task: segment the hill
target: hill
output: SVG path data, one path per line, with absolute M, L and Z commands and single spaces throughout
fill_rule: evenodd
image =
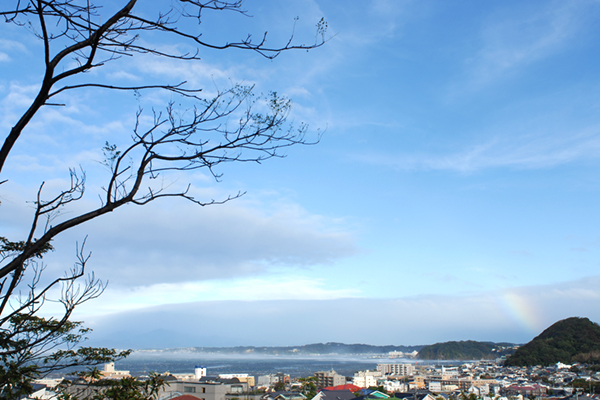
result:
M 528 343 L 522 346 L 511 356 L 506 360 L 505 365 L 510 366 L 527 366 L 540 365 L 544 366 L 554 364 L 558 362 L 567 363 L 578 362 L 600 361 L 600 326 L 586 318 L 574 317 L 558 321 Z
M 383 355 L 393 351 L 399 352 L 410 353 L 414 351 L 418 351 L 424 346 L 396 346 L 392 345 L 380 346 L 361 344 L 348 344 L 332 342 L 320 343 L 297 346 L 269 347 L 242 346 L 228 347 L 205 347 L 177 348 L 165 349 L 164 351 L 172 352 L 175 351 L 179 352 L 183 351 L 193 353 L 233 355 Z
M 470 360 L 495 359 L 513 352 L 515 347 L 514 344 L 506 343 L 481 342 L 468 340 L 470 341 L 453 341 L 424 346 L 419 352 L 417 357 L 420 359 L 431 360 Z

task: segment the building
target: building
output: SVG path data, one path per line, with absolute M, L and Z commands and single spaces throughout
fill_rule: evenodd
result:
M 305 396 L 301 393 L 297 392 L 283 391 L 278 391 L 273 393 L 269 393 L 261 397 L 261 400 L 306 400 L 306 396 Z
M 347 384 L 343 385 L 336 386 L 330 387 L 326 387 L 322 389 L 324 390 L 331 391 L 335 391 L 348 390 L 352 392 L 353 393 L 360 391 L 362 388 L 352 384 Z
M 165 386 L 159 391 L 158 398 L 169 398 L 184 395 L 192 396 L 202 400 L 226 400 L 228 395 L 238 395 L 248 392 L 248 384 L 244 382 L 240 382 L 237 378 L 229 379 L 217 379 L 210 377 L 204 377 L 199 381 L 191 381 L 167 380 Z
M 525 385 L 519 385 L 515 384 L 503 389 L 503 394 L 510 396 L 520 395 L 524 397 L 535 396 L 537 397 L 546 395 L 546 391 L 547 391 L 546 387 L 537 384 Z
M 406 382 L 398 380 L 384 380 L 383 382 L 379 382 L 386 392 L 390 393 L 401 392 L 408 392 L 409 388 L 409 386 Z
M 220 374 L 218 375 L 219 379 L 224 379 L 229 380 L 235 378 L 239 380 L 240 382 L 244 382 L 248 384 L 249 387 L 254 387 L 255 385 L 255 380 L 254 376 L 252 376 L 246 373 L 237 373 L 233 374 Z M 288 376 L 288 382 L 289 380 L 289 374 Z
M 256 385 L 254 385 L 254 377 L 249 376 L 247 381 L 249 384 L 249 386 L 256 386 L 256 388 L 260 388 L 264 389 L 272 387 L 279 383 L 288 384 L 292 383 L 291 382 L 290 376 L 291 375 L 279 372 L 275 374 L 264 375 L 258 376 L 256 380 Z
M 343 375 L 337 374 L 333 369 L 330 371 L 325 371 L 317 372 L 313 375 L 318 379 L 316 384 L 318 389 L 326 387 L 337 386 L 346 384 L 346 379 Z
M 129 377 L 130 375 L 129 371 L 121 370 L 115 370 L 114 363 L 115 362 L 112 362 L 104 364 L 103 371 L 100 371 L 100 374 L 104 377 L 102 378 L 115 379 L 119 379 L 125 377 Z
M 410 376 L 414 374 L 414 368 L 412 364 L 377 364 L 377 371 L 380 371 L 384 375 L 406 376 Z
M 367 388 L 377 386 L 377 380 L 382 377 L 381 371 L 372 371 L 366 370 L 368 371 L 360 371 L 355 374 L 353 380 L 353 384 L 362 388 Z
M 318 392 L 315 397 L 312 398 L 312 400 L 355 400 L 356 398 L 355 394 L 351 391 L 347 389 L 341 390 L 323 390 Z

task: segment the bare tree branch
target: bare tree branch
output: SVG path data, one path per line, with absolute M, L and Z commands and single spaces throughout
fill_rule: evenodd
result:
M 40 90 L 32 104 L 12 129 L 0 149 L 0 173 L 12 148 L 33 116 L 45 105 L 49 105 L 47 100 L 51 97 L 72 89 L 84 87 L 100 87 L 119 90 L 135 90 L 135 87 L 127 88 L 91 82 L 83 84 L 66 85 L 52 92 L 52 88 L 58 83 L 117 59 L 119 55 L 132 55 L 142 53 L 184 61 L 198 60 L 201 48 L 220 49 L 234 48 L 254 51 L 267 58 L 272 59 L 276 57 L 283 51 L 299 49 L 307 50 L 321 46 L 325 41 L 324 35 L 327 25 L 322 19 L 317 25 L 317 34 L 315 43 L 310 45 L 293 44 L 293 33 L 282 46 L 267 46 L 267 32 L 256 43 L 250 34 L 242 40 L 216 44 L 203 41 L 201 33 L 182 30 L 179 26 L 179 19 L 194 19 L 200 24 L 203 10 L 230 11 L 246 14 L 241 1 L 210 1 L 178 0 L 152 20 L 142 17 L 133 10 L 138 0 L 130 0 L 100 25 L 94 21 L 100 14 L 99 7 L 90 2 L 67 0 L 30 0 L 26 6 L 22 6 L 20 0 L 9 10 L 0 10 L 6 21 L 24 26 L 33 22 L 27 18 L 36 14 L 40 32 L 35 34 L 44 42 L 44 54 L 46 69 Z M 182 39 L 197 47 L 194 55 L 172 53 L 137 44 L 144 32 L 158 32 L 177 40 Z M 160 88 L 180 94 L 197 93 L 201 88 L 184 88 L 179 85 L 161 84 L 140 86 L 139 88 Z M 72 43 L 52 55 L 52 43 L 59 39 L 66 39 Z M 67 67 L 62 64 L 63 60 L 72 55 L 79 64 L 75 67 Z M 48 31 L 50 19 L 57 29 L 52 33 Z M 59 73 L 58 64 L 65 66 Z
M 324 43 L 327 24 L 322 20 L 317 23 L 315 42 L 309 45 L 295 43 L 294 32 L 279 45 L 271 45 L 266 32 L 256 40 L 250 35 L 238 40 L 213 43 L 203 39 L 200 27 L 206 11 L 231 12 L 249 16 L 239 0 L 176 0 L 169 2 L 153 18 L 139 12 L 138 0 L 125 0 L 109 15 L 104 14 L 106 5 L 88 0 L 5 0 L 0 6 L 0 15 L 7 22 L 28 30 L 42 41 L 44 73 L 34 100 L 8 133 L 0 149 L 0 174 L 15 145 L 41 107 L 64 105 L 61 96 L 76 89 L 104 89 L 118 91 L 160 90 L 194 105 L 182 110 L 176 109 L 174 99 L 161 110 L 138 111 L 130 138 L 121 138 L 117 144 L 105 143 L 103 164 L 109 170 L 98 205 L 82 212 L 74 209 L 73 204 L 84 197 L 86 190 L 86 174 L 82 168 L 69 170 L 70 181 L 63 189 L 52 195 L 41 181 L 33 207 L 33 217 L 24 240 L 16 242 L 0 235 L 0 396 L 27 394 L 31 378 L 71 366 L 98 363 L 128 355 L 113 350 L 78 347 L 89 330 L 70 319 L 76 306 L 100 296 L 107 286 L 85 270 L 91 254 L 84 253 L 85 241 L 76 250 L 76 264 L 64 276 L 49 278 L 42 276 L 46 269 L 40 258 L 52 248 L 52 241 L 65 231 L 128 205 L 144 205 L 161 198 L 180 198 L 201 206 L 222 204 L 242 196 L 243 191 L 220 199 L 196 198 L 190 183 L 177 187 L 156 178 L 205 168 L 218 182 L 221 178 L 218 166 L 225 163 L 260 163 L 271 158 L 285 156 L 283 150 L 290 146 L 318 143 L 320 135 L 313 140 L 306 140 L 307 125 L 294 126 L 287 122 L 291 106 L 290 100 L 275 93 L 255 95 L 252 87 L 238 86 L 219 91 L 211 98 L 201 98 L 202 88 L 190 86 L 187 82 L 153 82 L 130 86 L 95 81 L 85 73 L 121 59 L 142 54 L 188 63 L 196 62 L 204 49 L 234 49 L 249 50 L 271 60 L 287 50 L 316 48 Z M 179 43 L 183 41 L 194 48 L 188 53 L 154 48 L 146 38 L 150 34 L 158 34 L 164 39 Z M 46 305 L 58 302 L 63 311 L 50 319 L 38 316 Z M 192 21 L 196 28 L 191 28 L 184 21 Z M 2 176 L 0 186 L 9 179 Z M 151 124 L 144 116 L 151 115 Z

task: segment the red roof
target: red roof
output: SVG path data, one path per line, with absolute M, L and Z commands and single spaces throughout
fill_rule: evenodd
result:
M 347 384 L 343 385 L 340 385 L 332 387 L 326 387 L 321 390 L 349 390 L 354 393 L 355 392 L 360 391 L 362 388 L 358 386 L 351 384 Z

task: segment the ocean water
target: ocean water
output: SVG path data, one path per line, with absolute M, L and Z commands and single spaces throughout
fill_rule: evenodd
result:
M 378 363 L 415 363 L 415 360 L 401 359 L 321 356 L 307 357 L 252 356 L 234 355 L 228 356 L 220 355 L 185 353 L 160 353 L 156 354 L 142 353 L 134 353 L 124 360 L 115 363 L 115 368 L 119 370 L 128 370 L 131 374 L 136 376 L 145 375 L 151 372 L 164 373 L 193 373 L 196 365 L 207 367 L 207 375 L 214 375 L 232 373 L 245 373 L 256 376 L 280 372 L 288 374 L 292 377 L 301 377 L 312 376 L 315 372 L 334 370 L 338 373 L 347 376 L 353 376 L 355 372 L 368 369 L 375 369 Z

